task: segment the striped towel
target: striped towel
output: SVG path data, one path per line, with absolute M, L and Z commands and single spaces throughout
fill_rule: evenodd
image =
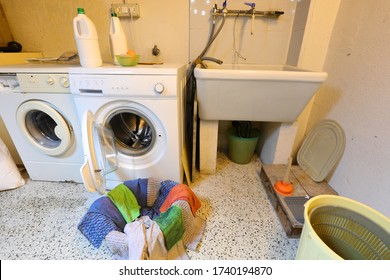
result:
M 93 212 L 87 212 L 82 219 L 78 225 L 78 228 L 80 231 L 88 240 L 95 248 L 99 248 L 101 245 L 103 240 L 109 232 L 116 230 L 120 230 L 111 219 L 107 218 L 106 216 L 99 213 Z
M 126 222 L 116 206 L 115 206 L 107 196 L 103 196 L 94 201 L 78 225 L 78 228 L 81 232 L 95 248 L 99 248 L 103 240 L 108 233 L 113 230 L 123 231 L 126 224 Z

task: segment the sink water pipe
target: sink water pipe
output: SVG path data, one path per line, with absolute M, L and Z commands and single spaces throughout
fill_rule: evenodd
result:
M 251 7 L 250 12 L 252 14 L 251 27 L 251 35 L 253 35 L 254 26 L 255 12 L 255 3 L 244 2 L 244 4 L 249 6 Z
M 244 2 L 244 4 L 249 6 L 252 7 L 248 10 L 229 10 L 226 8 L 225 1 L 222 9 L 218 9 L 216 4 L 215 6 L 214 4 L 213 12 L 213 16 L 229 16 L 250 17 L 260 17 L 277 18 L 281 15 L 285 14 L 284 13 L 283 11 L 256 11 L 255 8 L 255 3 L 248 2 Z

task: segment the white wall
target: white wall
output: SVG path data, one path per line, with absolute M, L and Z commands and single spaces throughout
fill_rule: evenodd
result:
M 256 10 L 261 11 L 273 10 L 284 11 L 284 15 L 280 16 L 278 19 L 256 18 L 254 23 L 253 34 L 251 34 L 251 18 L 243 18 L 227 17 L 226 21 L 223 28 L 209 50 L 207 56 L 215 57 L 227 63 L 234 63 L 285 64 L 290 44 L 289 45 L 297 2 L 296 0 L 252 0 L 256 5 Z M 217 3 L 218 8 L 222 8 L 222 0 L 211 1 L 201 0 L 190 0 L 190 59 L 192 60 L 196 58 L 204 48 L 208 39 L 211 26 L 211 11 L 214 3 Z M 249 6 L 244 5 L 244 1 L 227 1 L 227 10 L 249 10 Z M 241 59 L 235 53 L 235 49 L 243 56 L 246 60 Z M 221 18 L 217 18 L 216 29 L 221 22 Z M 303 0 L 302 1 L 309 2 L 309 0 Z
M 73 27 L 72 20 L 77 14 L 77 7 L 83 7 L 87 15 L 94 23 L 98 32 L 99 42 L 103 60 L 107 62 L 111 61 L 109 42 L 110 9 L 112 3 L 124 3 L 120 0 L 80 0 L 76 1 L 60 0 L 0 0 L 7 18 L 15 40 L 21 43 L 24 51 L 41 51 L 47 57 L 59 56 L 64 51 L 77 50 L 73 35 Z M 125 3 L 139 3 L 141 18 L 132 21 L 128 18 L 121 18 L 122 25 L 126 33 L 129 47 L 135 49 L 141 56 L 141 61 L 150 61 L 155 59 L 151 53 L 153 46 L 157 44 L 162 54 L 157 58 L 159 61 L 184 63 L 188 62 L 188 44 L 189 22 L 188 18 L 189 0 L 167 0 L 163 1 L 147 0 L 138 1 L 128 0 Z
M 324 69 L 329 75 L 328 80 L 316 95 L 309 121 L 309 129 L 321 119 L 334 119 L 343 127 L 346 135 L 346 147 L 344 155 L 334 172 L 328 179 L 329 183 L 342 195 L 352 198 L 368 205 L 390 217 L 390 150 L 389 146 L 390 132 L 390 81 L 389 77 L 390 69 L 390 1 L 384 0 L 345 0 L 341 2 L 330 43 Z
M 158 61 L 186 63 L 195 58 L 203 48 L 208 38 L 210 27 L 210 12 L 213 4 L 217 3 L 221 8 L 223 0 L 167 0 L 163 1 L 149 0 L 126 0 L 125 3 L 136 3 L 140 5 L 141 17 L 132 21 L 128 18 L 120 18 L 127 36 L 129 48 L 133 48 L 142 56 L 141 60 L 155 60 L 150 51 L 156 43 L 162 53 Z M 111 61 L 109 45 L 109 34 L 110 8 L 112 3 L 122 3 L 122 0 L 80 0 L 76 1 L 60 0 L 0 0 L 6 15 L 15 40 L 21 43 L 24 51 L 41 51 L 47 57 L 59 56 L 63 51 L 76 50 L 73 34 L 72 20 L 77 14 L 77 7 L 84 7 L 87 15 L 95 24 L 99 37 L 99 43 L 104 61 Z M 277 20 L 256 18 L 255 22 L 254 35 L 250 34 L 251 22 L 249 18 L 245 20 L 238 19 L 236 23 L 236 46 L 239 52 L 247 58 L 246 63 L 264 63 L 273 64 L 286 62 L 291 32 L 298 0 L 254 0 L 257 10 L 280 10 L 286 13 Z M 234 18 L 229 18 L 209 54 L 221 58 L 225 63 L 232 62 L 234 58 L 233 45 L 233 32 Z M 244 1 L 237 1 L 229 0 L 228 9 L 249 9 L 244 5 Z M 310 2 L 310 0 L 300 0 L 300 2 Z M 294 32 L 300 31 L 298 26 Z
M 298 62 L 298 66 L 307 69 L 318 71 L 322 71 L 323 69 L 328 50 L 329 42 L 331 36 L 341 0 L 311 0 L 310 7 L 307 18 L 304 36 L 302 43 Z M 302 143 L 307 132 L 307 125 L 310 115 L 315 97 L 314 96 L 299 117 L 297 121 L 298 128 L 292 154 L 295 156 Z
M 296 66 L 298 63 L 299 56 L 301 49 L 303 39 L 306 27 L 308 14 L 309 14 L 309 10 L 311 5 L 311 0 L 298 0 L 296 6 L 294 20 L 292 28 L 290 43 L 288 53 L 287 60 L 287 64 Z

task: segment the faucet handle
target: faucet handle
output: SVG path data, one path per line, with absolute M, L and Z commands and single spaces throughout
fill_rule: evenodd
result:
M 252 8 L 250 9 L 255 9 L 255 5 L 257 5 L 253 2 L 244 2 L 244 4 L 249 6 Z

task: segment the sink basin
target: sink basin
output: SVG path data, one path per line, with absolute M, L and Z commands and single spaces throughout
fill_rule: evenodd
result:
M 206 64 L 207 69 L 201 68 L 199 64 L 194 71 L 197 87 L 198 114 L 201 120 L 236 120 L 282 122 L 294 122 L 298 117 L 320 86 L 327 79 L 327 73 L 323 72 L 316 72 L 285 65 L 265 65 L 233 64 L 219 65 L 211 62 Z

